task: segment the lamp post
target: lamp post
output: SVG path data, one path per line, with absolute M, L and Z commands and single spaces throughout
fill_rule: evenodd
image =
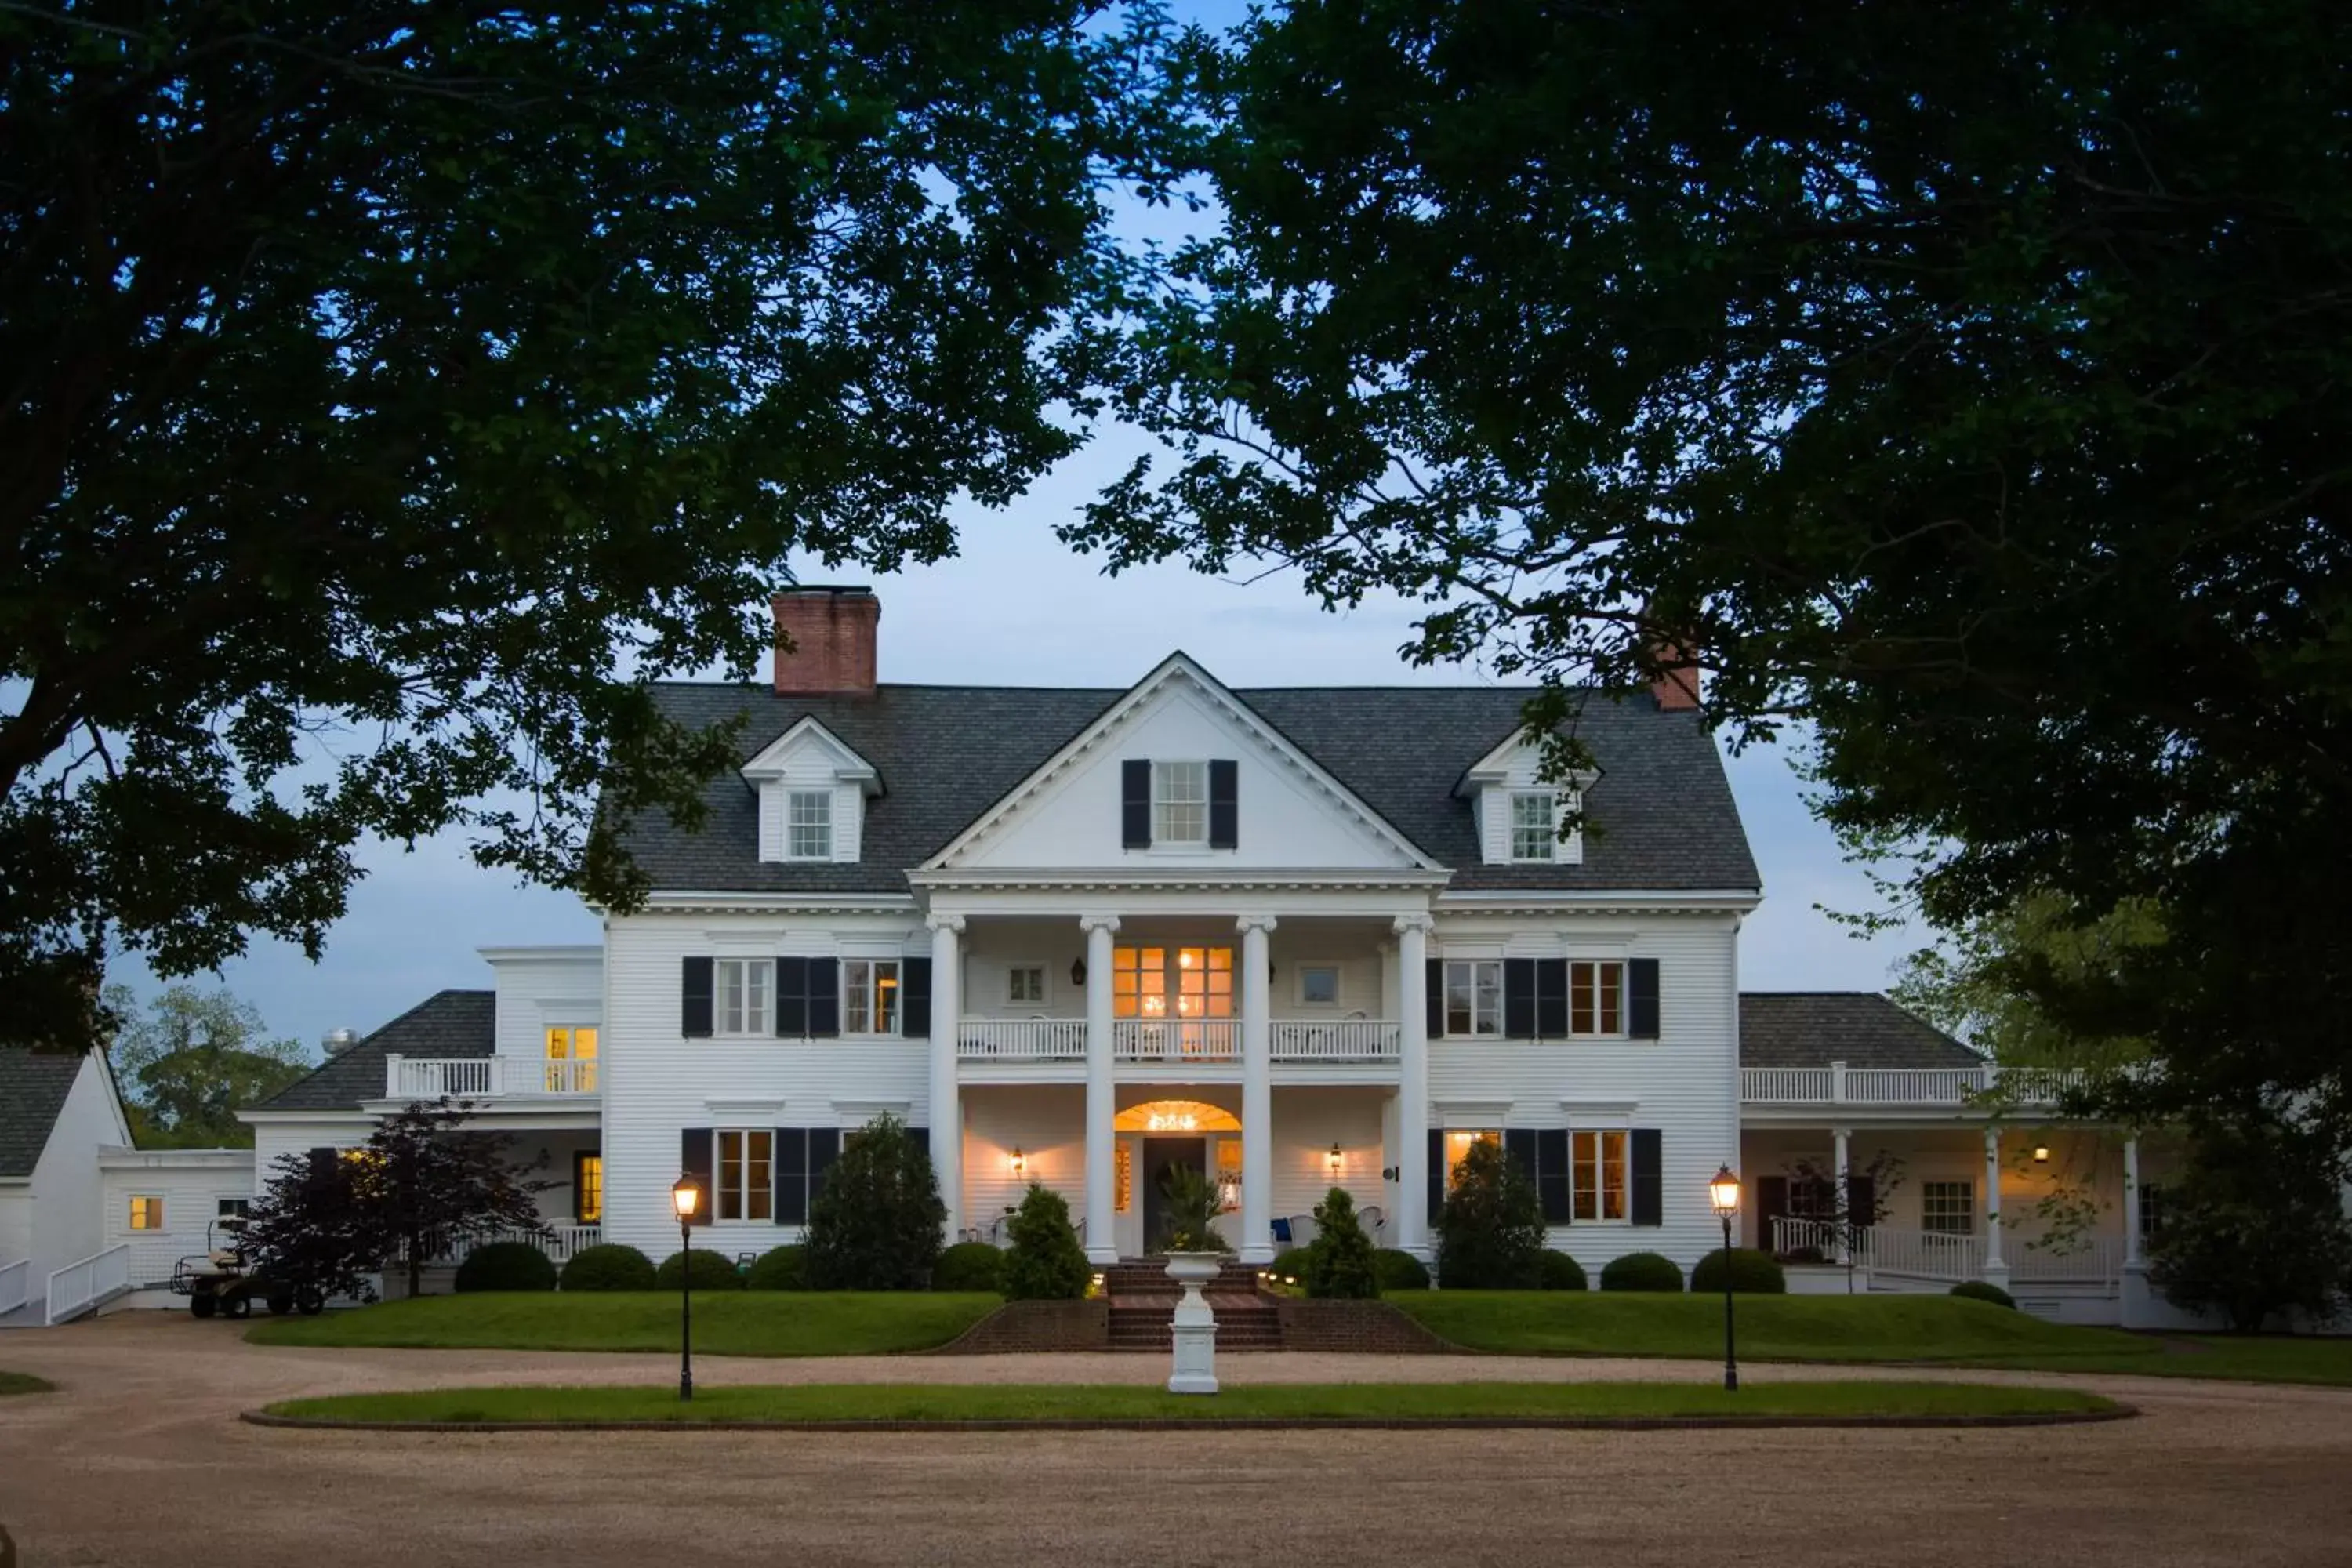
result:
M 1721 1222 L 1724 1240 L 1725 1390 L 1735 1393 L 1738 1386 L 1735 1345 L 1733 1290 L 1733 1247 L 1732 1221 L 1738 1212 L 1741 1195 L 1741 1181 L 1726 1164 L 1708 1184 L 1712 1207 Z
M 681 1366 L 678 1394 L 682 1402 L 692 1400 L 690 1289 L 691 1286 L 691 1227 L 699 1210 L 704 1191 L 694 1173 L 682 1174 L 672 1189 L 673 1207 L 681 1227 Z

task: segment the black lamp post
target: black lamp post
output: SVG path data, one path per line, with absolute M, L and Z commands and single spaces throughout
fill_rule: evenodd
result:
M 703 1190 L 698 1179 L 690 1173 L 682 1175 L 672 1188 L 673 1206 L 681 1226 L 681 1367 L 678 1395 L 683 1402 L 692 1400 L 690 1289 L 691 1286 L 691 1227 L 701 1206 Z
M 1735 1343 L 1733 1292 L 1733 1220 L 1738 1212 L 1741 1195 L 1741 1180 L 1726 1164 L 1708 1184 L 1713 1209 L 1721 1221 L 1724 1241 L 1725 1373 L 1723 1385 L 1727 1392 L 1736 1392 L 1738 1386 Z

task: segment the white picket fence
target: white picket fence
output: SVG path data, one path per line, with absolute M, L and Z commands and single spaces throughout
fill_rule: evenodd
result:
M 0 1267 L 0 1317 L 23 1308 L 30 1298 L 31 1259 L 21 1259 L 16 1262 Z
M 130 1289 L 130 1245 L 123 1242 L 52 1272 L 47 1279 L 46 1322 L 53 1326 L 67 1321 L 91 1307 Z

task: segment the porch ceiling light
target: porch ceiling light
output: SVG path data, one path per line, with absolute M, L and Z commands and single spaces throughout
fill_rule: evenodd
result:
M 2032 1156 L 2034 1163 L 2043 1164 L 2049 1163 L 2051 1157 L 2051 1149 L 2045 1145 L 2037 1145 L 2033 1151 Z
M 1336 1140 L 1330 1149 L 1327 1157 L 1327 1162 L 1330 1173 L 1336 1176 L 1339 1173 L 1343 1162 L 1343 1149 Z
M 1718 1215 L 1727 1217 L 1738 1213 L 1741 1197 L 1741 1183 L 1739 1177 L 1724 1164 L 1707 1185 L 1714 1212 Z
M 689 1173 L 682 1175 L 673 1186 L 672 1193 L 674 1213 L 682 1224 L 690 1222 L 699 1211 L 703 1194 L 702 1186 L 695 1175 Z

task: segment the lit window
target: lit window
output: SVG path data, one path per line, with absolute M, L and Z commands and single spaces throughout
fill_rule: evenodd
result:
M 1622 1221 L 1627 1218 L 1627 1152 L 1629 1134 L 1622 1131 L 1571 1132 L 1572 1217 L 1579 1222 Z
M 134 1231 L 160 1231 L 164 1228 L 163 1200 L 161 1196 L 133 1195 L 129 1200 L 129 1228 Z
M 787 825 L 787 858 L 795 860 L 830 860 L 833 853 L 832 817 L 832 794 L 827 791 L 793 791 L 789 794 Z
M 1045 1000 L 1045 971 L 1042 965 L 1017 965 L 1008 969 L 1008 1002 L 1015 1004 L 1043 1004 Z
M 1228 947 L 1200 948 L 1191 947 L 1178 949 L 1178 1016 L 1188 1018 L 1227 1018 L 1233 1016 L 1233 950 Z
M 1167 952 L 1164 948 L 1118 947 L 1114 951 L 1113 979 L 1114 1014 L 1116 1017 L 1154 1019 L 1166 1016 L 1168 990 L 1166 972 Z
M 1973 1181 L 1933 1181 L 1922 1183 L 1922 1230 L 1932 1233 L 1957 1235 L 1972 1235 L 1975 1227 L 1975 1207 Z
M 1611 1036 L 1622 1034 L 1623 964 L 1620 962 L 1574 962 L 1570 964 L 1570 1034 L 1579 1036 Z
M 1446 1190 L 1451 1191 L 1457 1184 L 1459 1169 L 1475 1145 L 1482 1143 L 1499 1145 L 1502 1134 L 1496 1130 L 1448 1131 L 1444 1136 L 1445 1164 L 1444 1184 Z
M 546 1065 L 544 1079 L 547 1092 L 594 1092 L 598 1043 L 597 1028 L 584 1027 L 551 1027 L 547 1029 L 545 1041 Z
M 1502 962 L 1483 961 L 1447 961 L 1444 966 L 1444 1033 L 1450 1037 L 1500 1036 L 1502 1028 Z
M 717 1131 L 717 1204 L 715 1214 L 718 1220 L 767 1221 L 772 1217 L 772 1131 L 765 1130 L 723 1131 Z
M 899 1027 L 899 961 L 847 960 L 843 964 L 844 988 L 844 1034 L 898 1034 Z
M 775 964 L 768 959 L 721 959 L 715 965 L 719 1004 L 718 1033 L 724 1035 L 764 1035 L 772 1032 L 772 980 Z
M 1551 791 L 1515 792 L 1511 796 L 1511 858 L 1514 861 L 1549 862 L 1556 858 L 1559 816 L 1557 795 Z
M 604 1185 L 604 1173 L 601 1153 L 583 1152 L 575 1155 L 574 1215 L 576 1223 L 586 1225 L 600 1223 Z
M 1153 842 L 1157 844 L 1206 844 L 1208 836 L 1208 764 L 1204 762 L 1156 762 L 1153 769 Z
M 1131 1211 L 1133 1177 L 1132 1149 L 1123 1141 L 1115 1147 L 1114 1194 L 1115 1213 L 1125 1214 Z
M 1228 1137 L 1217 1142 L 1217 1184 L 1221 1211 L 1227 1213 L 1239 1212 L 1242 1184 L 1242 1150 L 1240 1139 Z
M 1299 1000 L 1303 1005 L 1336 1005 L 1339 998 L 1339 968 L 1335 964 L 1306 964 L 1299 968 Z

